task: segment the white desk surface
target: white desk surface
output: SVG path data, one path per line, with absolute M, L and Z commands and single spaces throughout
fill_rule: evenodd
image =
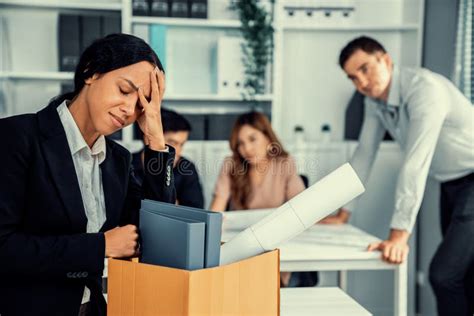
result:
M 280 311 L 281 316 L 310 316 L 317 315 L 340 316 L 367 316 L 372 315 L 348 295 L 340 289 L 335 287 L 319 288 L 285 288 L 280 290 Z
M 350 269 L 355 269 L 360 262 L 362 268 L 369 268 L 368 264 L 370 264 L 370 268 L 381 269 L 390 269 L 390 266 L 395 266 L 382 261 L 380 252 L 367 252 L 367 247 L 370 243 L 379 239 L 348 224 L 344 225 L 315 225 L 294 238 L 278 247 L 280 250 L 280 259 L 282 271 L 309 271 L 316 268 L 321 271 L 326 270 L 332 271 Z M 241 224 L 235 225 L 237 217 L 233 214 L 234 218 L 231 220 L 226 217 L 222 234 L 222 241 L 227 241 L 244 229 Z M 107 277 L 107 258 L 105 262 L 103 277 Z
M 350 225 L 315 225 L 309 228 L 291 240 L 280 245 L 280 271 L 339 271 L 339 284 L 342 289 L 347 289 L 347 279 L 346 270 L 394 270 L 394 316 L 407 316 L 407 267 L 406 263 L 399 265 L 386 263 L 381 258 L 380 252 L 367 252 L 367 246 L 372 242 L 380 240 L 376 237 Z M 225 212 L 224 217 L 222 241 L 227 241 L 239 232 L 256 222 L 269 212 L 263 210 L 257 211 L 251 210 L 249 211 L 241 211 Z M 352 315 L 350 312 L 342 315 Z M 331 312 L 325 315 L 333 315 Z M 293 315 L 301 315 L 297 313 Z
M 309 261 L 338 260 L 380 260 L 380 252 L 370 252 L 366 251 L 368 245 L 372 242 L 379 241 L 379 239 L 363 231 L 348 224 L 342 225 L 323 225 L 319 224 L 313 226 L 291 240 L 279 246 L 280 252 L 280 258 L 282 262 L 296 260 L 300 261 L 305 260 Z M 264 216 L 266 211 L 251 211 L 234 211 L 224 213 L 224 219 L 222 240 L 227 241 L 244 229 Z
M 354 316 L 368 316 L 372 315 L 342 290 L 335 287 L 328 287 L 324 288 L 295 288 L 281 289 L 280 294 L 280 316 L 312 316 L 314 315 L 345 316 L 349 315 Z M 107 294 L 103 294 L 106 301 L 107 301 Z

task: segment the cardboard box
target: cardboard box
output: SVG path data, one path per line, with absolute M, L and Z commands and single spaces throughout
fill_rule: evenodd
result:
M 279 315 L 280 298 L 279 277 L 279 249 L 225 266 L 212 268 L 190 271 L 120 260 L 109 260 L 108 273 L 108 315 L 112 316 L 179 315 L 204 315 L 208 316 L 227 315 Z

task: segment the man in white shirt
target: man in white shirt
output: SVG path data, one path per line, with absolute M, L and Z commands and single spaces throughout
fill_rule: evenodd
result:
M 474 269 L 474 108 L 471 102 L 447 79 L 426 69 L 402 68 L 395 67 L 390 56 L 379 42 L 367 37 L 359 37 L 347 44 L 340 53 L 339 64 L 360 93 L 365 95 L 365 118 L 359 138 L 359 144 L 350 162 L 363 182 L 367 181 L 377 151 L 386 129 L 400 145 L 404 153 L 404 159 L 397 181 L 394 210 L 388 239 L 382 242 L 371 244 L 368 250 L 380 250 L 384 260 L 393 263 L 400 263 L 406 260 L 409 249 L 407 243 L 423 198 L 427 177 L 431 176 L 441 182 L 441 216 L 443 240 L 434 257 L 430 269 L 430 281 L 436 295 L 439 315 L 472 315 L 469 308 L 468 292 L 473 290 L 474 284 L 472 277 Z

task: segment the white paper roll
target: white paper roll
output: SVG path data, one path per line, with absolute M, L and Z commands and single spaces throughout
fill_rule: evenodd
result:
M 226 264 L 245 259 L 276 248 L 280 244 L 293 238 L 320 220 L 358 196 L 363 193 L 365 189 L 359 178 L 349 163 L 346 163 L 266 216 L 261 220 L 243 231 L 221 247 L 221 264 Z

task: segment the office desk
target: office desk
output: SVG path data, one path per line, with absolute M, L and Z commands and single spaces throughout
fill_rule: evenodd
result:
M 339 271 L 339 285 L 343 290 L 347 290 L 347 283 L 346 270 L 394 270 L 394 314 L 398 316 L 407 316 L 407 268 L 406 263 L 399 265 L 389 264 L 381 260 L 379 252 L 367 252 L 366 249 L 369 243 L 380 240 L 379 239 L 350 225 L 315 225 L 293 239 L 280 246 L 280 271 Z M 234 211 L 225 213 L 222 240 L 227 241 L 239 232 L 266 215 L 269 211 Z
M 308 316 L 319 315 L 342 316 L 370 316 L 371 314 L 348 295 L 340 289 L 335 287 L 315 288 L 291 288 L 281 289 L 280 294 L 280 311 L 281 316 Z
M 280 294 L 280 316 L 307 316 L 320 315 L 343 316 L 351 315 L 352 316 L 370 316 L 372 315 L 349 296 L 339 288 L 331 287 L 324 288 L 305 288 L 281 289 Z M 107 301 L 107 294 L 103 294 L 106 301 Z

